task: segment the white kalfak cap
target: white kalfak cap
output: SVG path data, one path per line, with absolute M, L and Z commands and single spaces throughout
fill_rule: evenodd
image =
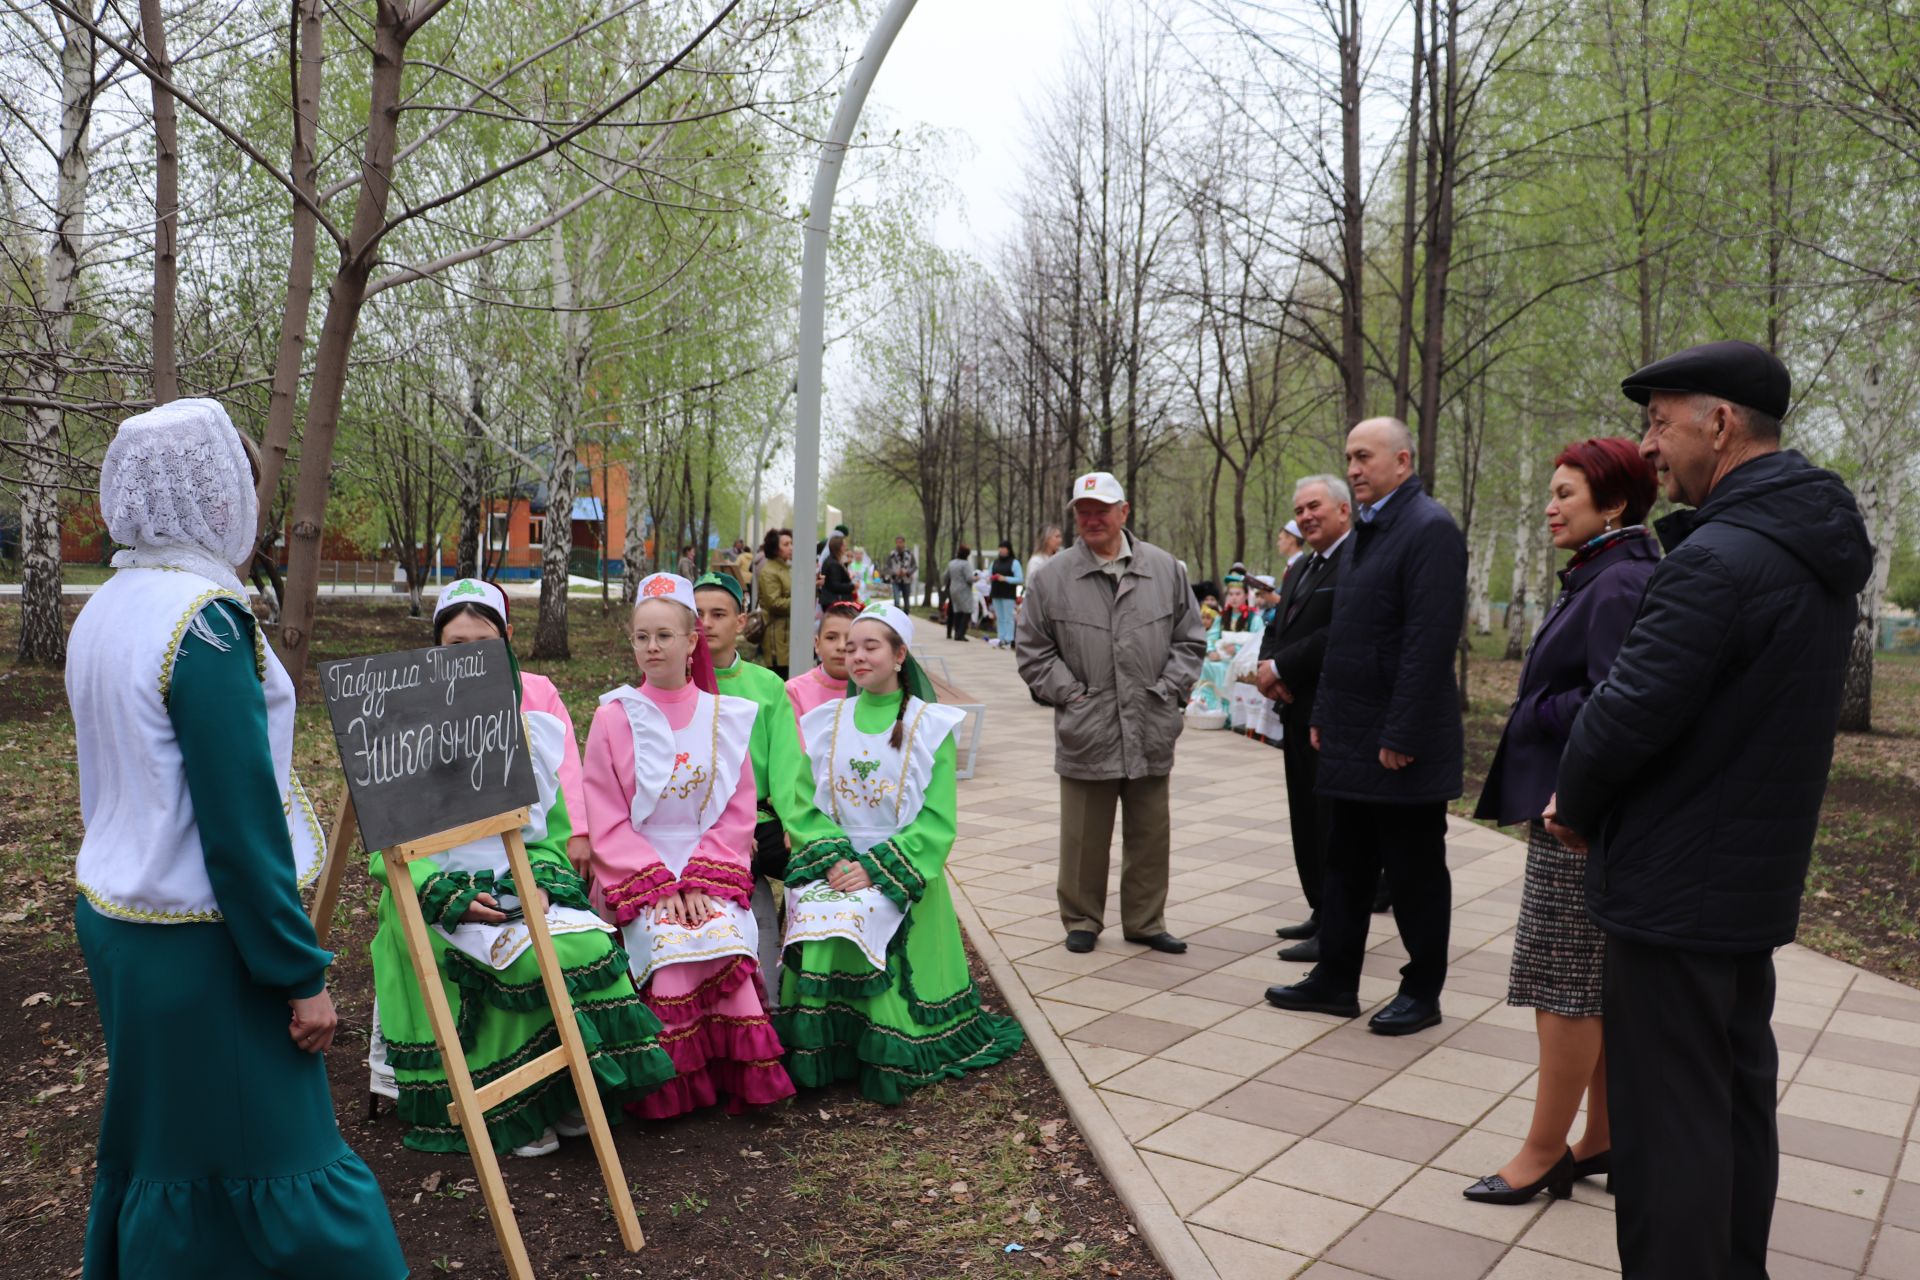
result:
M 438 597 L 433 614 L 435 619 L 448 610 L 468 603 L 483 605 L 493 609 L 504 623 L 509 620 L 508 602 L 504 591 L 496 584 L 476 578 L 462 578 L 448 585 Z
M 1082 475 L 1075 481 L 1069 499 L 1069 504 L 1084 499 L 1091 499 L 1110 505 L 1126 501 L 1124 488 L 1115 476 L 1107 472 L 1094 472 Z
M 645 603 L 651 600 L 668 600 L 681 605 L 690 612 L 698 615 L 693 585 L 688 579 L 673 573 L 655 573 L 645 578 L 638 584 L 636 603 Z
M 857 617 L 856 621 L 874 620 L 880 622 L 893 631 L 907 647 L 911 648 L 913 641 L 913 625 L 910 615 L 889 602 L 876 601 L 865 608 Z

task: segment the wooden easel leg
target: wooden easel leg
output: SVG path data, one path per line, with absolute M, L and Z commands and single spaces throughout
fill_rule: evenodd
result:
M 425 1001 L 451 1093 L 510 1280 L 533 1280 L 533 1272 L 489 1136 L 483 1110 L 478 1103 L 454 1020 L 442 983 L 417 893 L 404 862 L 396 861 L 389 876 L 389 888 L 399 906 L 410 957 Z M 508 847 L 517 846 L 517 836 Z M 549 944 L 546 956 L 553 955 Z
M 342 806 L 329 838 L 321 872 L 317 882 L 311 909 L 311 917 L 318 945 L 326 947 L 338 901 L 348 853 L 358 834 L 356 811 L 349 792 L 343 798 Z
M 582 1115 L 607 1189 L 610 1205 L 626 1249 L 631 1253 L 644 1247 L 644 1237 L 615 1148 L 588 1055 L 575 1018 L 573 1005 L 543 912 L 528 909 L 525 917 L 547 998 L 573 1080 Z M 535 891 L 535 882 L 521 834 L 517 828 L 504 834 L 510 868 L 524 904 Z

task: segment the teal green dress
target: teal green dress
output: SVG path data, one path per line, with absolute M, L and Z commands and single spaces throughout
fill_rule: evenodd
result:
M 1019 1050 L 1025 1035 L 1016 1020 L 984 1011 L 971 976 L 944 868 L 957 831 L 956 745 L 950 735 L 938 748 L 921 810 L 913 819 L 867 853 L 858 853 L 843 829 L 816 804 L 815 763 L 806 755 L 780 774 L 779 806 L 794 847 L 786 883 L 797 888 L 821 879 L 842 859 L 862 863 L 874 885 L 905 910 L 905 919 L 888 946 L 886 969 L 876 971 L 853 942 L 837 938 L 805 942 L 788 950 L 775 1026 L 787 1051 L 787 1072 L 803 1088 L 856 1080 L 864 1097 L 888 1105 L 900 1104 L 915 1089 L 998 1063 Z M 879 732 L 895 722 L 903 695 L 859 693 L 853 722 L 862 732 Z
M 332 956 L 320 948 L 299 900 L 280 792 L 272 772 L 265 701 L 255 664 L 254 619 L 230 603 L 218 602 L 201 613 L 210 630 L 233 637 L 225 652 L 189 629 L 180 645 L 168 706 L 221 920 L 213 923 L 145 924 L 110 918 L 80 899 L 75 920 L 99 1007 L 110 1066 L 86 1236 L 84 1280 L 394 1280 L 408 1273 L 380 1187 L 338 1132 L 323 1056 L 302 1052 L 289 1037 L 290 1000 L 321 992 Z

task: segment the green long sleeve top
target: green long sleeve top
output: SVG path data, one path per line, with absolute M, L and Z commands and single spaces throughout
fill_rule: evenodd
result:
M 318 945 L 313 927 L 300 901 L 280 782 L 274 775 L 265 696 L 256 665 L 255 618 L 234 602 L 222 600 L 207 605 L 199 615 L 207 633 L 224 639 L 215 644 L 198 626 L 184 631 L 173 672 L 168 711 L 180 750 L 208 876 L 224 922 L 254 984 L 286 992 L 288 999 L 318 995 L 334 955 Z
M 957 747 L 950 733 L 935 751 L 934 766 L 919 813 L 906 825 L 864 853 L 858 853 L 839 824 L 815 803 L 815 778 L 811 757 L 802 752 L 794 766 L 779 771 L 775 799 L 794 846 L 787 882 L 797 885 L 824 878 L 838 860 L 858 860 L 876 887 L 905 909 L 920 900 L 929 885 L 941 878 L 957 832 Z M 903 692 L 878 695 L 862 691 L 854 707 L 854 726 L 866 734 L 886 731 L 896 720 Z
M 774 775 L 781 763 L 798 758 L 804 765 L 805 757 L 800 747 L 796 717 L 783 680 L 769 668 L 746 662 L 736 654 L 732 667 L 716 671 L 719 694 L 752 700 L 759 709 L 749 741 L 749 754 L 753 764 L 758 804 L 762 819 L 777 815 L 785 820 L 786 810 L 780 807 L 781 796 L 775 794 Z

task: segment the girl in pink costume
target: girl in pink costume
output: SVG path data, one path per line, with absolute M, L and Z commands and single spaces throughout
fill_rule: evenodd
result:
M 816 630 L 815 648 L 818 665 L 787 682 L 788 696 L 794 707 L 796 716 L 802 718 L 815 707 L 848 696 L 847 643 L 852 621 L 859 616 L 859 606 L 843 602 L 830 606 L 824 611 Z
M 729 1112 L 780 1100 L 794 1093 L 771 1022 L 756 959 L 757 931 L 750 906 L 756 789 L 748 745 L 758 707 L 749 700 L 718 695 L 710 654 L 696 624 L 692 584 L 677 575 L 656 574 L 642 581 L 630 628 L 641 683 L 604 694 L 589 731 L 584 775 L 597 907 L 621 928 L 636 988 L 665 1027 L 658 1040 L 673 1058 L 679 1076 L 627 1109 L 647 1119 L 668 1118 L 723 1101 Z

